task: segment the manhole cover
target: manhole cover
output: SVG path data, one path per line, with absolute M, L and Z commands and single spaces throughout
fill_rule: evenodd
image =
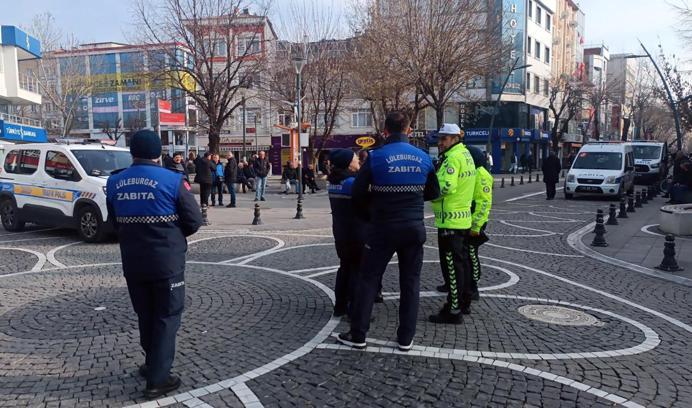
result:
M 558 306 L 538 305 L 526 305 L 519 308 L 517 312 L 530 319 L 552 324 L 571 326 L 601 326 L 604 324 L 593 316 L 587 313 L 577 310 Z

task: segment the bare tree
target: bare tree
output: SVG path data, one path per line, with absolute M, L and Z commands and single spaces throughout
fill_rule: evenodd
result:
M 44 54 L 42 59 L 38 60 L 36 69 L 32 71 L 38 84 L 39 91 L 44 99 L 42 111 L 43 119 L 50 133 L 66 136 L 71 132 L 76 116 L 84 98 L 90 95 L 94 84 L 86 74 L 84 57 L 62 56 L 64 52 L 78 47 L 78 42 L 73 35 L 66 35 L 61 31 L 50 13 L 44 13 L 34 17 L 28 31 L 34 35 L 41 43 Z M 51 125 L 56 122 L 50 120 L 47 106 L 60 117 L 57 128 Z
M 549 108 L 553 115 L 554 121 L 551 131 L 551 142 L 554 149 L 558 148 L 562 136 L 567 130 L 568 123 L 580 114 L 584 100 L 584 86 L 583 82 L 564 75 L 551 81 L 549 92 Z
M 123 122 L 121 117 L 117 117 L 114 123 L 109 121 L 102 122 L 98 125 L 101 129 L 102 133 L 106 134 L 109 139 L 117 143 L 122 136 L 126 134 L 126 131 L 123 126 Z
M 689 3 L 685 0 L 675 0 L 677 1 L 670 0 L 669 4 L 678 15 L 678 21 L 677 30 L 680 38 L 684 40 L 688 47 L 692 42 L 692 9 Z
M 138 0 L 136 7 L 136 19 L 143 28 L 143 40 L 148 43 L 158 45 L 156 51 L 165 53 L 167 58 L 158 60 L 156 71 L 166 76 L 177 88 L 182 89 L 194 100 L 205 117 L 199 124 L 208 129 L 210 151 L 217 152 L 223 127 L 242 102 L 238 94 L 257 76 L 265 62 L 268 49 L 272 46 L 263 34 L 267 23 L 266 8 L 250 0 L 164 0 L 155 3 L 150 0 Z M 252 5 L 261 10 L 260 14 L 250 14 L 248 10 Z
M 659 65 L 662 71 L 664 79 L 668 83 L 680 121 L 681 129 L 683 133 L 692 132 L 692 84 L 678 67 L 681 63 L 675 55 L 669 57 L 664 53 L 663 49 L 659 44 Z M 664 101 L 670 106 L 667 95 L 661 84 L 656 89 L 656 95 Z
M 474 79 L 498 70 L 500 58 L 506 50 L 501 40 L 501 33 L 491 15 L 490 2 L 466 0 L 459 1 L 437 0 L 380 0 L 371 3 L 370 14 L 362 31 L 383 41 L 391 49 L 390 60 L 414 86 L 411 96 L 414 100 L 418 90 L 424 100 L 435 110 L 438 127 L 442 125 L 445 108 L 450 101 L 465 97 L 466 85 Z

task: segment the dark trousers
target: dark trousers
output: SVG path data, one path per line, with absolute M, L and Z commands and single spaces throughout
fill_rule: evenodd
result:
M 546 186 L 547 198 L 550 200 L 554 199 L 556 195 L 556 184 L 558 183 L 552 182 L 545 182 Z
M 236 200 L 235 183 L 233 182 L 228 182 L 226 184 L 230 197 L 230 204 L 233 206 L 237 205 L 236 204 Z
M 216 201 L 216 194 L 218 194 L 218 199 L 219 205 L 223 205 L 223 185 L 224 185 L 223 181 L 221 181 L 217 179 L 212 187 L 211 194 L 211 199 L 212 205 L 214 205 Z
M 470 304 L 472 273 L 472 268 L 469 260 L 467 244 L 468 230 L 438 229 L 438 238 L 440 262 L 441 267 L 448 290 L 447 301 L 447 306 L 451 313 L 460 313 L 462 308 L 467 308 Z
M 479 244 L 472 239 L 470 239 L 467 246 L 469 262 L 470 262 L 472 279 L 470 281 L 470 289 L 471 293 L 478 293 L 478 283 L 481 277 L 481 265 L 478 253 Z M 486 225 L 482 225 L 480 232 L 484 232 Z
M 374 301 L 378 291 L 383 274 L 394 253 L 398 255 L 400 287 L 400 297 L 398 340 L 403 344 L 409 344 L 415 335 L 418 310 L 420 275 L 423 259 L 423 245 L 426 239 L 425 225 L 421 222 L 416 224 L 374 225 L 367 239 L 359 272 L 356 292 L 353 304 L 351 330 L 356 339 L 364 339 L 368 331 Z
M 173 278 L 149 282 L 141 282 L 127 279 L 128 289 L 133 307 L 137 314 L 140 336 L 140 343 L 145 353 L 145 362 L 148 366 L 147 377 L 147 386 L 154 386 L 162 384 L 168 378 L 175 354 L 175 346 L 176 334 L 181 322 L 181 318 L 184 307 L 185 297 L 184 275 L 181 274 Z
M 336 275 L 335 290 L 335 302 L 334 311 L 340 313 L 349 311 L 349 303 L 354 300 L 355 286 L 362 257 L 363 246 L 363 242 L 336 241 L 335 244 L 337 254 L 340 260 L 339 268 Z
M 316 180 L 306 180 L 303 184 L 302 190 L 303 188 L 303 193 L 305 193 L 307 188 L 309 188 L 313 194 L 316 191 L 314 190 L 319 190 L 319 189 L 315 181 Z
M 208 183 L 200 183 L 200 206 L 208 206 L 209 202 L 209 198 L 212 188 L 212 184 Z

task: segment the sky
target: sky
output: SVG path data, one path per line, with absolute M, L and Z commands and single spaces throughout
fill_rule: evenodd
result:
M 692 47 L 685 47 L 674 30 L 678 23 L 675 12 L 669 4 L 684 0 L 579 0 L 580 7 L 586 13 L 586 45 L 604 43 L 613 54 L 626 52 L 641 53 L 637 39 L 642 40 L 652 53 L 656 52 L 657 45 L 661 42 L 666 53 L 677 53 L 688 59 L 692 59 Z M 53 14 L 58 24 L 62 26 L 64 31 L 74 33 L 81 42 L 103 42 L 107 41 L 124 42 L 140 29 L 132 24 L 133 0 L 0 0 L 0 23 L 8 25 L 28 26 L 35 14 L 48 11 Z M 273 0 L 274 8 L 271 15 L 280 34 L 285 23 L 277 20 L 287 21 L 292 14 L 289 10 L 301 0 Z M 343 5 L 346 1 L 330 0 L 302 0 L 323 5 L 327 13 L 348 14 L 347 7 Z M 346 21 L 342 19 L 344 26 Z

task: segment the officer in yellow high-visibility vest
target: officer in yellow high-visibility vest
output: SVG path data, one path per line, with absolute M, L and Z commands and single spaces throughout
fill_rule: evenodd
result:
M 486 156 L 480 149 L 468 145 L 468 149 L 473 159 L 476 170 L 476 179 L 473 197 L 472 214 L 472 223 L 467 247 L 472 268 L 471 291 L 471 296 L 472 300 L 479 300 L 478 286 L 478 282 L 481 276 L 481 266 L 478 254 L 478 247 L 487 241 L 488 237 L 484 232 L 488 221 L 492 203 L 493 177 L 486 168 L 487 162 Z
M 437 172 L 438 181 L 440 185 L 441 197 L 432 202 L 435 219 L 435 224 L 438 229 L 438 242 L 441 267 L 448 291 L 447 302 L 438 314 L 430 316 L 429 320 L 434 323 L 460 324 L 462 320 L 462 313 L 466 314 L 470 313 L 471 291 L 471 267 L 468 255 L 467 243 L 472 225 L 472 217 L 471 208 L 476 180 L 476 168 L 471 155 L 461 141 L 461 130 L 456 124 L 445 124 L 438 132 L 438 143 L 441 153 L 441 165 Z

